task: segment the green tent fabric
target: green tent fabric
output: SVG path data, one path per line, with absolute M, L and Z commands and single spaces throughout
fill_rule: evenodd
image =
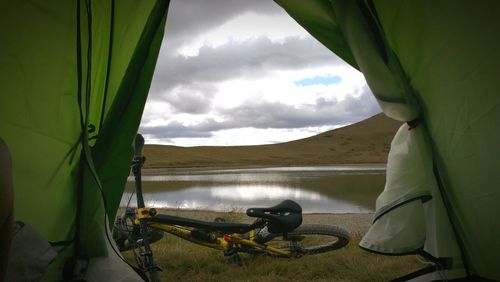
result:
M 0 6 L 0 134 L 12 152 L 15 193 L 15 219 L 30 223 L 45 239 L 52 242 L 63 241 L 70 245 L 54 265 L 54 279 L 61 280 L 61 268 L 67 258 L 75 256 L 90 258 L 86 279 L 100 281 L 97 269 L 110 280 L 120 281 L 122 277 L 138 277 L 113 251 L 107 230 L 108 218 L 114 218 L 129 170 L 129 165 L 132 155 L 132 143 L 138 128 L 162 39 L 169 1 L 100 0 L 50 1 L 1 1 Z
M 500 176 L 497 171 L 500 166 L 500 131 L 495 128 L 500 118 L 500 86 L 498 74 L 500 40 L 499 1 L 354 1 L 316 0 L 312 1 L 280 0 L 279 4 L 300 24 L 327 47 L 362 72 L 385 114 L 400 121 L 412 121 L 419 126 L 409 131 L 406 125 L 398 131 L 392 143 L 388 161 L 386 188 L 377 201 L 377 211 L 373 226 L 360 243 L 363 248 L 384 254 L 400 254 L 424 251 L 438 259 L 446 269 L 438 273 L 449 279 L 468 275 L 500 280 L 500 270 L 497 265 L 500 260 L 500 224 L 495 217 L 500 214 Z M 422 280 L 440 279 L 444 277 L 429 275 Z

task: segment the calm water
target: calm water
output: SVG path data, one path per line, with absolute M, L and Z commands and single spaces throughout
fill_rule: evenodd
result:
M 356 213 L 373 212 L 376 198 L 383 188 L 385 179 L 385 166 L 375 165 L 356 166 L 350 166 L 287 167 L 244 169 L 169 170 L 160 170 L 154 171 L 154 175 L 143 175 L 143 185 L 144 195 L 147 205 L 162 208 L 199 209 L 206 209 L 220 211 L 228 211 L 232 210 L 243 211 L 251 207 L 261 207 L 274 205 L 285 199 L 292 199 L 301 205 L 305 213 L 321 212 L 338 213 Z M 130 192 L 125 192 L 120 205 L 126 206 L 130 196 Z M 133 177 L 129 177 L 127 185 L 127 191 L 133 191 Z M 132 197 L 131 206 L 135 205 L 135 197 Z

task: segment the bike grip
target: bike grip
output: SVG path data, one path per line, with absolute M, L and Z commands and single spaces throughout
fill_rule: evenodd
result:
M 134 158 L 138 158 L 137 157 L 141 158 L 142 154 L 142 151 L 145 141 L 142 135 L 141 134 L 137 134 L 135 140 L 134 154 Z

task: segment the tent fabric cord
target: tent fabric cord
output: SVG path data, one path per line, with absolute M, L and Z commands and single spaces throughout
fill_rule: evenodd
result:
M 81 229 L 82 210 L 83 202 L 84 165 L 85 161 L 84 150 L 82 146 L 79 163 L 78 176 L 78 183 L 76 189 L 76 200 L 75 223 L 76 221 L 75 232 L 72 240 L 74 243 L 74 255 L 66 259 L 62 272 L 63 278 L 65 280 L 73 279 L 73 274 L 77 259 L 80 257 L 81 251 L 80 235 Z M 82 88 L 83 84 L 82 69 L 82 50 L 81 46 L 82 42 L 81 25 L 81 0 L 76 0 L 76 50 L 77 72 L 77 102 L 79 107 L 80 127 L 81 125 L 80 143 L 84 146 L 86 130 L 86 117 L 84 118 L 82 99 Z
M 88 33 L 87 52 L 86 87 L 85 103 L 86 107 L 85 112 L 85 124 L 84 135 L 88 138 L 87 128 L 89 124 L 90 99 L 91 93 L 91 85 L 92 63 L 92 13 L 91 0 L 85 0 L 85 4 L 87 13 L 87 30 Z
M 77 101 L 79 106 L 80 120 L 81 130 L 84 131 L 85 127 L 83 119 L 82 98 L 82 67 L 81 52 L 82 54 L 81 47 L 81 21 L 80 17 L 81 11 L 80 12 L 81 1 L 77 0 L 76 15 L 76 48 L 77 70 Z
M 422 247 L 420 247 L 410 251 L 398 252 L 386 252 L 374 250 L 363 246 L 358 245 L 358 247 L 368 252 L 380 255 L 389 256 L 398 256 L 415 255 L 419 254 L 422 249 Z
M 436 257 L 429 253 L 423 250 L 418 254 L 427 260 L 439 266 L 439 269 L 450 269 L 452 266 L 452 258 L 446 257 Z
M 79 108 L 80 123 L 82 132 L 86 129 L 83 121 L 83 111 L 81 102 L 81 98 L 82 73 L 81 50 L 81 42 L 80 9 L 81 1 L 77 0 L 76 15 L 76 48 L 77 70 L 77 97 Z M 80 252 L 80 240 L 79 236 L 80 232 L 80 225 L 82 205 L 83 183 L 83 150 L 80 155 L 78 177 L 78 182 L 76 194 L 77 198 L 76 209 L 75 221 L 76 223 L 75 232 L 73 240 L 75 241 L 75 256 L 78 256 Z M 81 143 L 83 138 L 80 135 L 80 141 Z
M 463 240 L 459 234 L 458 228 L 456 222 L 456 216 L 451 213 L 451 204 L 446 194 L 442 179 L 438 167 L 437 161 L 434 157 L 433 164 L 433 169 L 434 173 L 438 186 L 441 197 L 446 208 L 447 214 L 451 224 L 452 229 L 458 244 L 462 259 L 464 263 L 466 274 L 469 278 L 471 276 L 469 262 L 466 255 L 465 246 Z M 431 142 L 433 151 L 433 155 L 437 155 L 434 153 L 436 152 L 435 145 L 429 135 L 429 139 Z
M 108 217 L 108 207 L 105 193 L 97 172 L 95 168 L 91 151 L 89 144 L 88 133 L 87 129 L 90 107 L 91 85 L 91 79 L 92 67 L 91 63 L 92 57 L 92 13 L 91 0 L 85 0 L 87 14 L 88 34 L 87 57 L 87 69 L 86 92 L 86 103 L 85 128 L 83 129 L 82 136 L 83 155 L 87 165 L 87 167 L 90 171 L 93 178 L 97 185 L 102 199 L 104 210 L 104 229 L 106 238 L 113 250 L 120 259 L 135 270 L 133 266 L 122 258 L 119 252 L 115 248 L 108 230 L 108 226 L 109 222 Z
M 112 58 L 113 40 L 114 32 L 114 27 L 115 5 L 115 0 L 111 1 L 110 25 L 109 39 L 108 54 L 107 67 L 106 71 L 105 84 L 103 99 L 101 109 L 100 119 L 99 126 L 99 131 L 101 130 L 104 120 L 107 99 L 109 88 L 109 81 L 110 73 Z
M 400 277 L 389 281 L 392 282 L 401 282 L 408 281 L 415 278 L 431 273 L 439 269 L 437 267 L 436 265 L 431 265 L 416 271 Z
M 432 196 L 428 195 L 419 195 L 421 196 L 412 197 L 407 199 L 403 198 L 399 201 L 398 201 L 386 208 L 381 208 L 380 210 L 376 212 L 374 217 L 373 222 L 374 223 L 383 216 L 393 210 L 401 206 L 413 201 L 417 200 L 421 200 L 423 203 L 428 201 L 432 199 Z

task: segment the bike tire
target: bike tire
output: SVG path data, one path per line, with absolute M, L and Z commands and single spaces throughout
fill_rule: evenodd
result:
M 291 232 L 288 232 L 287 239 L 283 240 L 279 237 L 276 238 L 266 243 L 279 249 L 288 251 L 292 250 L 293 256 L 317 254 L 323 253 L 339 249 L 347 245 L 350 239 L 349 233 L 344 229 L 336 226 L 317 224 L 303 224 Z M 276 256 L 280 257 L 280 255 L 270 254 L 272 256 Z
M 318 235 L 326 236 L 326 238 L 331 237 L 331 241 L 327 241 L 323 243 L 313 244 L 309 246 L 304 245 L 304 241 L 300 243 L 300 251 L 306 254 L 317 254 L 335 250 L 339 249 L 345 246 L 349 243 L 350 237 L 348 232 L 344 229 L 337 226 L 326 225 L 316 224 L 305 224 L 300 226 L 293 231 L 288 234 L 289 237 L 296 236 L 303 236 L 307 238 L 311 236 Z

